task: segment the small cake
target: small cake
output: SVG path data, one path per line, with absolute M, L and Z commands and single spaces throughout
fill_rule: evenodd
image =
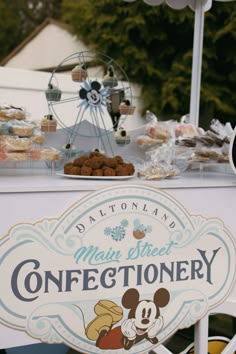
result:
M 101 149 L 98 148 L 94 148 L 90 153 L 90 157 L 96 156 L 100 156 L 100 157 L 104 155 L 105 155 L 105 151 Z
M 176 137 L 194 137 L 199 135 L 199 134 L 196 127 L 194 125 L 186 123 L 180 123 L 176 125 L 175 133 Z
M 86 176 L 91 176 L 92 172 L 92 168 L 84 165 L 81 167 L 81 175 Z
M 119 110 L 122 115 L 130 115 L 134 114 L 134 112 L 136 107 L 131 105 L 130 101 L 126 99 L 127 100 L 122 101 L 119 106 Z
M 76 147 L 70 143 L 67 143 L 63 145 L 62 146 L 61 150 L 65 152 L 71 151 L 75 151 L 76 149 Z
M 26 119 L 26 113 L 24 109 L 20 107 L 16 107 L 12 105 L 2 105 L 4 106 L 0 106 L 0 121 L 8 121 L 13 119 L 22 120 Z
M 129 171 L 126 166 L 126 164 L 121 164 L 123 165 L 118 165 L 116 168 L 116 176 L 125 176 L 129 175 Z
M 114 158 L 116 159 L 117 163 L 118 164 L 122 164 L 124 162 L 122 157 L 120 155 L 116 155 Z
M 147 135 L 141 135 L 136 138 L 136 143 L 139 147 L 144 148 L 145 148 L 159 144 L 159 145 L 162 144 L 163 141 L 159 139 L 155 139 L 150 137 Z
M 60 153 L 57 149 L 49 147 L 44 147 L 46 148 L 42 148 L 35 150 L 31 150 L 30 153 L 30 158 L 33 160 L 43 160 L 52 161 L 59 160 L 60 158 Z
M 128 133 L 124 128 L 120 127 L 116 132 L 115 135 L 115 139 L 116 143 L 120 146 L 123 146 L 129 144 L 131 139 L 130 138 L 129 134 Z
M 113 168 L 106 166 L 104 166 L 103 169 L 103 175 L 107 177 L 116 176 L 116 172 Z
M 60 89 L 56 87 L 52 87 L 54 86 L 51 84 L 50 85 L 49 83 L 48 88 L 45 92 L 46 97 L 48 101 L 60 101 L 61 97 L 61 93 L 62 93 Z
M 65 164 L 64 167 L 64 174 L 70 174 L 70 170 L 72 169 L 73 165 L 73 163 L 71 162 L 69 162 Z
M 57 123 L 53 115 L 49 114 L 47 115 L 45 115 L 43 119 L 41 121 L 41 131 L 46 132 L 55 132 L 57 127 Z
M 74 145 L 70 143 L 65 143 L 67 144 L 63 144 L 61 148 L 60 149 L 60 150 L 65 158 L 68 160 L 75 157 L 77 155 L 78 151 L 75 145 Z
M 33 129 L 33 134 L 31 138 L 31 139 L 33 143 L 41 145 L 44 144 L 45 140 L 45 134 L 42 133 L 39 129 L 35 129 L 34 131 Z
M 84 164 L 89 158 L 87 155 L 83 155 L 83 156 L 78 157 L 73 161 L 73 165 L 80 167 L 82 167 Z
M 94 170 L 100 169 L 102 166 L 104 162 L 104 158 L 101 156 L 100 158 L 99 156 L 97 157 L 95 156 L 90 158 L 84 162 L 84 165 L 90 167 Z
M 22 161 L 27 161 L 29 158 L 27 153 L 25 152 L 10 152 L 5 154 L 6 156 L 6 161 L 15 161 L 13 162 Z
M 171 135 L 168 130 L 167 126 L 164 126 L 164 124 L 161 124 L 157 122 L 158 123 L 150 124 L 148 125 L 145 130 L 145 134 L 151 138 L 154 139 L 158 139 L 162 141 L 163 142 L 167 142 L 171 137 Z
M 115 169 L 117 165 L 117 160 L 113 157 L 106 157 L 106 159 L 104 161 L 104 167 L 106 167 L 110 168 Z
M 70 170 L 70 173 L 68 174 L 73 175 L 80 175 L 81 171 L 81 168 L 77 166 L 72 166 Z
M 22 152 L 30 150 L 32 147 L 32 140 L 31 142 L 30 138 L 22 138 L 10 136 L 5 139 L 5 143 L 4 148 L 6 151 L 7 152 Z
M 112 88 L 118 85 L 118 81 L 114 74 L 114 71 L 112 67 L 109 67 L 107 73 L 104 77 L 102 82 L 104 87 L 108 87 Z
M 94 171 L 93 169 L 92 176 L 100 176 L 98 177 L 103 176 L 103 169 L 95 169 Z
M 124 163 L 125 167 L 126 166 L 128 173 L 128 175 L 133 175 L 135 171 L 135 167 L 134 166 L 131 162 Z
M 34 125 L 25 121 L 20 121 L 14 120 L 13 122 L 12 120 L 11 130 L 11 134 L 14 136 L 24 137 L 28 137 L 32 136 L 33 132 Z
M 87 76 L 87 72 L 84 66 L 77 65 L 72 69 L 71 74 L 72 80 L 76 82 L 81 82 L 86 79 L 88 75 Z

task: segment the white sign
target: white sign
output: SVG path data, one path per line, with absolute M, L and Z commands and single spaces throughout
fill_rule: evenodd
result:
M 208 219 L 202 216 L 193 216 L 170 195 L 160 190 L 143 185 L 127 184 L 103 189 L 89 195 L 70 207 L 66 212 L 57 219 L 45 219 L 32 224 L 21 223 L 12 227 L 9 232 L 0 242 L 1 254 L 0 279 L 4 287 L 1 292 L 0 308 L 0 321 L 7 326 L 27 332 L 30 336 L 49 343 L 63 343 L 79 351 L 90 353 L 123 353 L 125 349 L 135 354 L 148 352 L 165 341 L 179 329 L 190 326 L 203 317 L 209 309 L 214 308 L 226 299 L 235 282 L 236 252 L 235 240 L 219 218 Z

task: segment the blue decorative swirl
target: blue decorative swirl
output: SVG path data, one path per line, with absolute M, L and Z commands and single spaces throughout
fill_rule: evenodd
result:
M 218 234 L 223 231 L 223 223 L 218 219 L 213 219 L 207 220 L 199 216 L 195 217 L 193 217 L 193 220 L 196 227 L 192 230 L 188 229 L 178 230 L 176 231 L 171 234 L 171 241 L 177 243 L 176 248 L 182 248 L 187 246 L 201 238 L 204 234 L 205 235 L 212 233 L 216 233 Z
M 81 241 L 77 235 L 67 235 L 62 233 L 55 235 L 52 239 L 51 235 L 54 228 L 57 223 L 57 220 L 44 220 L 34 225 L 32 224 L 23 224 L 17 225 L 11 230 L 10 237 L 15 240 L 16 243 L 27 240 L 35 242 L 41 244 L 46 249 L 51 250 L 59 254 L 64 255 L 73 255 L 73 251 L 75 247 L 80 247 Z

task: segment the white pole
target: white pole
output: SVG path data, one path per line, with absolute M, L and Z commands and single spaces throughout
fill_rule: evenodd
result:
M 202 54 L 203 46 L 204 24 L 205 4 L 202 0 L 198 0 L 194 2 L 196 5 L 195 10 L 194 31 L 193 48 L 192 71 L 191 85 L 190 106 L 190 121 L 193 125 L 198 126 L 199 124 L 199 114 L 200 100 L 201 78 Z
M 194 331 L 194 353 L 198 354 L 207 353 L 208 353 L 208 342 L 209 322 L 209 317 L 210 316 L 206 315 L 202 319 L 195 324 Z

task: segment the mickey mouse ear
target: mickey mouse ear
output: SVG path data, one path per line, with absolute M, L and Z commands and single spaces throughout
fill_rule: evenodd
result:
M 101 87 L 101 84 L 97 81 L 92 81 L 91 84 L 91 88 L 96 90 L 99 91 Z
M 83 88 L 81 88 L 79 92 L 79 95 L 81 99 L 83 99 L 87 98 L 87 91 Z

